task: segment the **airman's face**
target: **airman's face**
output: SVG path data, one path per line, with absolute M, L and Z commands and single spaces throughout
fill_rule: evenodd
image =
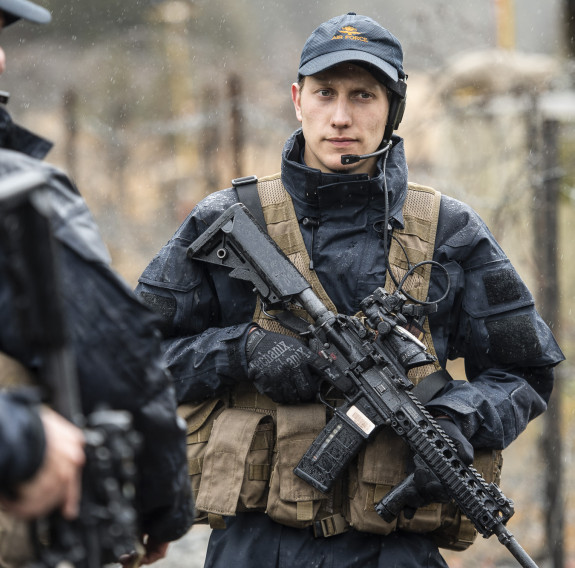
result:
M 349 165 L 341 165 L 341 156 L 345 154 L 366 154 L 374 152 L 379 148 L 383 138 L 389 107 L 386 88 L 368 71 L 354 64 L 344 63 L 315 75 L 305 77 L 303 88 L 296 84 L 292 85 L 292 98 L 298 120 L 302 123 L 302 128 L 305 140 L 304 160 L 309 167 L 316 168 L 326 173 L 340 172 L 351 173 L 367 173 L 372 176 L 376 167 L 377 157 L 371 158 Z

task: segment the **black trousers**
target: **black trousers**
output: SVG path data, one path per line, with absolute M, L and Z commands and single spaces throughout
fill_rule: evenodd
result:
M 295 568 L 448 568 L 446 563 L 432 539 L 424 535 L 402 532 L 397 532 L 387 536 L 375 535 L 351 530 L 343 534 L 327 538 L 315 538 L 310 529 L 295 529 L 277 524 L 264 514 L 254 513 L 244 513 L 226 519 L 227 530 L 213 530 L 208 546 L 205 568 Z

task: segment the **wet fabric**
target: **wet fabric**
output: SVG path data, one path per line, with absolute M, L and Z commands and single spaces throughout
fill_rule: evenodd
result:
M 432 539 L 427 536 L 396 532 L 383 538 L 353 530 L 333 537 L 316 539 L 310 529 L 295 529 L 277 524 L 264 515 L 244 513 L 226 519 L 226 530 L 214 530 L 211 535 L 206 557 L 205 568 L 233 566 L 248 566 L 252 568 L 292 568 L 298 566 L 312 568 L 448 568 Z
M 544 409 L 553 385 L 552 367 L 564 358 L 551 332 L 537 313 L 530 293 L 480 217 L 467 204 L 442 195 L 434 258 L 450 274 L 450 293 L 429 318 L 433 340 L 442 367 L 450 359 L 464 357 L 468 381 L 453 381 L 429 407 L 454 419 L 475 447 L 504 448 Z M 197 206 L 141 275 L 137 291 L 148 305 L 170 306 L 169 317 L 163 319 L 166 359 L 174 378 L 179 402 L 213 398 L 247 377 L 247 364 L 244 348 L 247 330 L 256 300 L 250 284 L 229 278 L 227 269 L 187 261 L 186 248 L 228 207 L 238 201 L 235 190 L 229 189 L 211 194 Z M 299 130 L 287 141 L 282 158 L 282 182 L 292 197 L 306 247 L 322 284 L 340 313 L 355 314 L 361 301 L 386 279 L 386 266 L 380 234 L 385 212 L 385 188 L 388 193 L 391 226 L 403 227 L 401 210 L 407 189 L 407 169 L 401 140 L 397 136 L 383 175 L 382 164 L 373 179 L 365 175 L 324 174 L 301 163 L 303 138 Z M 442 270 L 432 269 L 429 299 L 442 297 L 447 283 Z M 504 333 L 513 338 L 510 349 L 502 354 L 499 339 Z M 318 219 L 319 227 L 304 223 L 306 218 Z M 514 293 L 505 291 L 512 280 Z M 497 287 L 497 274 L 504 275 Z
M 48 180 L 44 189 L 57 246 L 65 314 L 77 365 L 83 409 L 87 414 L 103 403 L 113 409 L 123 409 L 132 412 L 135 427 L 144 437 L 143 447 L 138 457 L 137 507 L 141 516 L 142 530 L 158 541 L 176 540 L 187 531 L 193 520 L 193 510 L 187 474 L 184 429 L 176 414 L 176 402 L 169 376 L 161 360 L 159 333 L 156 328 L 157 317 L 140 303 L 129 288 L 109 267 L 109 256 L 93 219 L 78 191 L 61 171 L 19 152 L 0 148 L 0 184 L 5 176 L 17 171 L 43 171 Z M 0 322 L 0 350 L 17 360 L 33 372 L 42 363 L 40 357 L 24 342 L 14 314 L 14 291 L 8 284 L 5 252 L 0 250 Z M 31 438 L 24 442 L 13 435 L 11 444 L 0 444 L 0 465 L 17 454 L 27 465 L 21 466 L 24 472 L 38 460 L 37 443 Z M 0 433 L 8 431 L 11 414 L 0 412 Z M 29 421 L 38 420 L 29 415 Z
M 31 478 L 40 465 L 44 450 L 45 444 L 44 432 L 40 418 L 35 410 L 35 406 L 38 402 L 38 398 L 16 394 L 2 393 L 0 397 L 0 487 L 9 493 L 16 484 Z M 21 450 L 26 447 L 26 451 Z
M 502 449 L 512 442 L 532 419 L 544 411 L 553 386 L 553 367 L 564 358 L 553 336 L 536 311 L 533 298 L 480 217 L 468 206 L 443 194 L 433 257 L 450 275 L 451 289 L 430 319 L 431 336 L 441 365 L 460 357 L 465 360 L 467 380 L 451 381 L 427 406 L 437 414 L 450 416 L 475 448 Z M 227 269 L 187 260 L 186 249 L 227 208 L 237 202 L 236 191 L 228 189 L 210 195 L 197 205 L 172 238 L 153 259 L 140 278 L 137 291 L 148 305 L 171 306 L 163 320 L 165 357 L 173 377 L 179 402 L 214 399 L 248 377 L 245 344 L 256 300 L 250 284 L 229 278 Z M 304 140 L 299 130 L 287 142 L 282 155 L 281 180 L 292 199 L 306 248 L 322 285 L 340 313 L 355 314 L 364 298 L 386 282 L 386 260 L 382 237 L 387 204 L 391 229 L 403 227 L 402 209 L 407 190 L 407 169 L 402 141 L 396 136 L 383 172 L 383 158 L 373 179 L 365 175 L 325 174 L 307 167 L 302 160 Z M 308 558 L 302 565 L 326 562 L 334 539 L 311 541 L 307 532 L 278 526 L 258 512 L 232 519 L 224 532 L 213 531 L 207 566 L 227 566 L 232 558 L 236 566 L 252 566 L 252 558 L 264 558 L 262 566 L 280 566 L 285 553 L 292 555 L 289 560 Z M 337 551 L 339 566 L 353 565 L 367 553 L 367 566 L 444 566 L 436 546 L 425 535 L 401 533 L 383 537 L 354 531 L 333 538 L 346 545 Z M 446 287 L 445 271 L 433 268 L 428 299 L 443 297 Z M 505 351 L 497 345 L 507 329 L 513 339 Z M 260 537 L 251 539 L 245 532 L 251 529 Z

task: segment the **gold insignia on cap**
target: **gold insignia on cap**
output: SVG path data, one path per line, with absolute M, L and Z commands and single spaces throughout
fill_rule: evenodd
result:
M 365 37 L 360 35 L 361 33 L 355 27 L 351 26 L 345 26 L 339 30 L 339 33 L 333 36 L 332 40 L 346 39 L 357 40 L 367 42 L 369 40 Z
M 351 26 L 344 26 L 340 31 L 340 33 L 345 34 L 359 35 L 360 33 L 355 27 Z

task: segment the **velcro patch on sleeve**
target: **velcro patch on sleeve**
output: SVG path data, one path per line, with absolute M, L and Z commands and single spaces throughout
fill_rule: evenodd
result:
M 176 313 L 176 301 L 174 298 L 170 298 L 148 292 L 140 292 L 140 296 L 144 304 L 148 306 L 153 311 L 161 316 L 164 321 L 172 322 Z
M 506 268 L 497 271 L 488 273 L 483 276 L 483 281 L 485 288 L 488 304 L 492 306 L 503 304 L 509 302 L 515 301 L 521 298 L 522 290 L 522 284 L 516 272 L 511 268 Z
M 490 321 L 486 321 L 486 325 L 489 336 L 490 349 L 494 360 L 498 363 L 503 364 L 511 364 L 532 359 L 541 355 L 542 351 L 541 345 L 532 318 L 528 315 L 520 315 L 518 316 L 508 317 Z

